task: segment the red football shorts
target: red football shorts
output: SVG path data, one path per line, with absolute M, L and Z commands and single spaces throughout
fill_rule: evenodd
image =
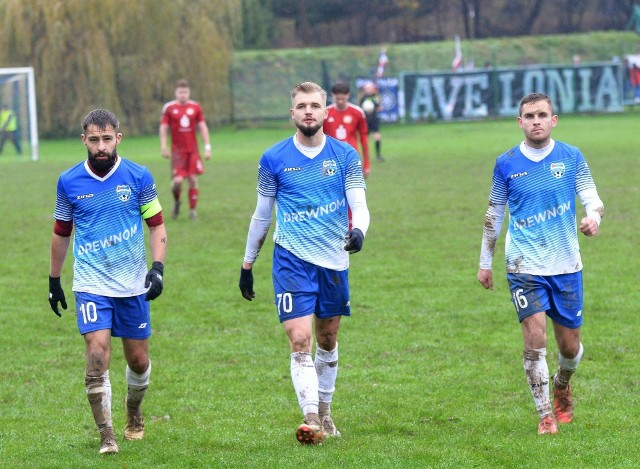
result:
M 204 166 L 198 152 L 186 152 L 184 153 L 174 153 L 172 157 L 172 172 L 173 176 L 188 177 L 192 175 L 200 175 L 204 173 Z

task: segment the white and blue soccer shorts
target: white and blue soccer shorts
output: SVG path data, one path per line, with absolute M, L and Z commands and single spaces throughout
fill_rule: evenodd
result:
M 276 244 L 274 249 L 272 273 L 276 304 L 280 322 L 313 314 L 322 319 L 338 316 L 350 316 L 350 302 L 348 276 L 348 269 L 341 271 L 330 270 L 302 260 L 287 250 Z
M 145 300 L 145 294 L 129 297 L 110 297 L 83 292 L 75 292 L 77 324 L 81 335 L 99 330 L 110 329 L 113 337 L 132 339 L 147 339 L 151 334 L 150 309 L 149 302 Z
M 517 312 L 519 321 L 538 312 L 544 311 L 555 322 L 565 327 L 573 329 L 578 328 L 582 325 L 583 293 L 582 270 L 574 273 L 548 276 L 542 276 L 519 273 L 507 273 L 507 279 L 511 293 L 513 303 Z

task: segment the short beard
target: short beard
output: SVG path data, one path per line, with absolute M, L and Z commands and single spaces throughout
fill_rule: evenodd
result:
M 103 173 L 107 172 L 113 168 L 117 159 L 117 149 L 115 149 L 111 154 L 100 152 L 93 154 L 88 150 L 88 159 L 91 166 L 96 172 Z M 108 155 L 108 159 L 104 160 L 99 160 L 98 157 Z
M 303 135 L 307 137 L 311 137 L 315 135 L 322 127 L 322 124 L 317 124 L 313 126 L 305 126 L 304 124 L 300 124 L 296 123 L 297 128 L 300 130 Z

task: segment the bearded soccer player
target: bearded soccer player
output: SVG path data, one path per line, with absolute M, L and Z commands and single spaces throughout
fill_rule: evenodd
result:
M 206 161 L 211 158 L 211 149 L 209 132 L 202 109 L 199 103 L 190 99 L 190 88 L 187 80 L 181 79 L 176 83 L 175 94 L 176 99 L 165 104 L 163 108 L 159 132 L 162 156 L 171 159 L 172 179 L 172 191 L 174 199 L 172 218 L 176 219 L 180 212 L 182 184 L 184 179 L 188 179 L 190 219 L 197 219 L 196 209 L 199 195 L 197 176 L 204 173 L 204 166 L 200 156 L 196 132 L 199 131 L 204 144 L 204 156 Z M 169 128 L 171 133 L 171 150 L 167 146 L 167 139 Z
M 364 111 L 359 107 L 349 102 L 350 96 L 350 88 L 348 84 L 341 82 L 335 84 L 332 88 L 332 97 L 333 103 L 327 107 L 327 117 L 324 122 L 323 127 L 324 133 L 341 141 L 348 143 L 358 151 L 358 136 L 362 150 L 361 153 L 364 177 L 368 177 L 370 169 L 367 120 Z
M 350 315 L 350 296 L 348 278 L 349 254 L 360 252 L 369 224 L 369 214 L 365 194 L 365 185 L 358 153 L 349 145 L 324 135 L 322 129 L 326 114 L 326 93 L 318 84 L 306 82 L 296 86 L 291 93 L 292 106 L 289 112 L 297 128 L 296 134 L 267 149 L 260 160 L 258 171 L 258 201 L 250 223 L 239 285 L 242 296 L 250 301 L 255 297 L 252 269 L 270 227 L 273 207 L 275 206 L 276 220 L 272 274 L 278 317 L 289 339 L 291 378 L 304 421 L 297 429 L 297 440 L 304 444 L 319 444 L 326 436 L 340 435 L 331 416 L 331 406 L 338 368 L 338 333 L 341 317 Z M 312 359 L 313 331 L 316 339 L 316 355 Z M 352 226 L 350 230 L 347 207 L 352 209 Z
M 111 416 L 111 387 L 109 371 L 111 351 L 111 337 L 121 337 L 127 364 L 125 374 L 128 387 L 125 402 L 126 423 L 124 433 L 125 440 L 138 440 L 144 437 L 144 423 L 141 405 L 147 390 L 151 369 L 148 348 L 151 327 L 149 302 L 159 296 L 163 289 L 163 276 L 167 237 L 154 180 L 148 169 L 118 155 L 117 146 L 122 138 L 116 116 L 108 110 L 98 109 L 89 113 L 83 120 L 81 138 L 89 157 L 61 174 L 58 181 L 54 216 L 55 224 L 52 236 L 49 281 L 49 302 L 54 313 L 61 317 L 58 304 L 68 309 L 60 278 L 74 228 L 73 252 L 75 257 L 73 283 L 76 305 L 76 322 L 86 346 L 85 389 L 94 419 L 101 436 L 100 454 L 119 452 Z M 143 219 L 148 227 L 152 267 L 147 271 Z
M 583 355 L 580 331 L 583 319 L 582 263 L 577 231 L 590 237 L 597 233 L 605 210 L 585 158 L 578 148 L 551 138 L 551 133 L 558 121 L 550 97 L 540 93 L 532 93 L 522 98 L 517 121 L 524 134 L 525 140 L 496 159 L 485 219 L 479 267 L 477 279 L 485 289 L 493 289 L 492 259 L 507 207 L 509 224 L 505 245 L 507 279 L 516 313 L 522 329 L 524 346 L 523 361 L 525 374 L 539 418 L 538 434 L 554 434 L 558 432 L 557 423 L 567 424 L 574 420 L 574 407 L 571 380 Z M 547 317 L 551 319 L 558 352 L 558 369 L 550 379 L 547 361 Z M 576 224 L 576 195 L 584 207 L 586 215 Z M 553 406 L 550 400 L 549 385 L 553 381 Z

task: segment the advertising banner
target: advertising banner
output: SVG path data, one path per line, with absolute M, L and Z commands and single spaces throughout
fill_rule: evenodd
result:
M 398 122 L 400 115 L 400 111 L 398 95 L 399 91 L 399 77 L 380 77 L 375 80 L 380 97 L 381 109 L 378 113 L 379 119 L 383 122 Z M 356 88 L 359 90 L 366 83 L 373 80 L 366 78 L 358 78 L 356 81 Z M 361 95 L 359 91 L 357 98 L 359 103 Z
M 410 121 L 429 120 L 456 120 L 473 119 L 494 116 L 517 116 L 520 98 L 535 91 L 550 95 L 557 113 L 610 112 L 623 112 L 623 88 L 621 64 L 617 62 L 578 65 L 501 68 L 439 73 L 403 73 L 400 78 L 401 116 Z

